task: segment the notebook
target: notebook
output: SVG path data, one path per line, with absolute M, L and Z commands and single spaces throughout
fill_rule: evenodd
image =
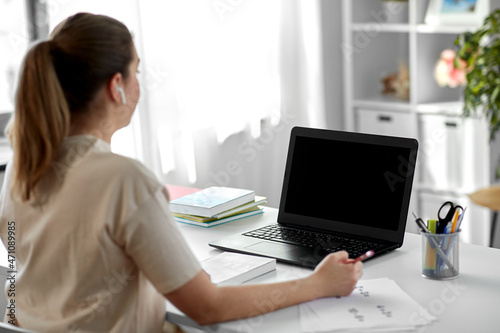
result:
M 300 127 L 294 127 L 291 132 L 277 222 L 266 227 L 226 237 L 210 242 L 210 246 L 224 250 L 272 257 L 280 261 L 313 268 L 329 253 L 346 249 L 352 259 L 369 250 L 375 250 L 373 258 L 400 247 L 403 243 L 417 156 L 418 143 L 415 139 Z

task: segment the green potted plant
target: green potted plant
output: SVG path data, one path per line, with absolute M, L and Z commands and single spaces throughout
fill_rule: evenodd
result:
M 466 61 L 466 77 L 467 81 L 463 98 L 463 117 L 477 116 L 486 118 L 489 124 L 490 143 L 495 138 L 495 134 L 499 131 L 500 127 L 500 9 L 497 9 L 484 19 L 483 25 L 474 32 L 466 32 L 459 35 L 455 43 L 459 48 L 456 54 L 455 62 L 455 66 L 459 66 L 462 61 Z M 496 179 L 500 179 L 500 160 L 497 164 L 495 175 Z
M 491 13 L 484 21 L 483 25 L 474 32 L 466 32 L 459 35 L 455 43 L 459 48 L 456 54 L 455 63 L 455 67 L 460 66 L 461 59 L 466 62 L 467 74 L 466 73 L 467 82 L 465 87 L 463 100 L 464 104 L 463 109 L 463 116 L 468 117 L 475 115 L 480 116 L 485 116 L 489 123 L 490 133 L 490 140 L 492 140 L 497 132 L 500 128 L 500 8 Z
M 500 128 L 500 29 L 500 8 L 490 14 L 484 21 L 482 26 L 474 32 L 468 32 L 460 34 L 455 43 L 459 48 L 455 61 L 465 60 L 467 64 L 467 83 L 464 92 L 463 116 L 467 117 L 474 115 L 485 116 L 489 123 L 490 137 L 490 143 Z M 498 214 L 500 188 L 497 184 L 481 189 L 469 195 L 472 202 L 476 204 L 493 210 L 490 240 L 490 246 L 494 245 L 495 226 Z M 500 160 L 496 168 L 495 177 L 498 181 L 500 177 Z

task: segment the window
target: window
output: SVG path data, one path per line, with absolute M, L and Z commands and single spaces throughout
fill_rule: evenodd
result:
M 8 140 L 4 135 L 5 126 L 9 120 L 14 109 L 14 100 L 16 83 L 20 68 L 20 65 L 29 44 L 28 26 L 27 22 L 26 5 L 25 1 L 13 0 L 0 0 L 0 51 L 0 85 L 0 168 L 4 168 L 12 153 L 9 144 Z
M 263 120 L 279 121 L 281 108 L 280 55 L 280 44 L 281 2 L 260 0 L 252 1 L 192 1 L 141 1 L 141 12 L 145 62 L 149 73 L 154 73 L 160 79 L 154 84 L 143 86 L 143 92 L 148 95 L 149 103 L 147 124 L 149 128 L 149 145 L 152 149 L 150 166 L 169 183 L 194 183 L 202 181 L 200 175 L 206 173 L 206 169 L 215 157 L 219 148 L 229 136 L 249 129 L 253 137 L 259 137 Z M 204 140 L 196 140 L 203 133 Z
M 29 41 L 27 19 L 25 2 L 16 0 L 0 0 L 0 51 L 0 82 L 0 123 L 2 136 L 4 127 L 14 109 L 14 98 L 16 82 L 21 61 L 26 51 Z

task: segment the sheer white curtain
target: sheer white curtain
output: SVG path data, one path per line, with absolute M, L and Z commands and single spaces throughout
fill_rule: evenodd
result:
M 193 140 L 197 134 L 208 130 L 214 133 L 217 144 L 221 144 L 231 135 L 248 129 L 254 137 L 260 136 L 260 122 L 264 119 L 279 117 L 280 103 L 279 50 L 280 1 L 253 0 L 249 1 L 212 1 L 197 0 L 179 1 L 140 1 L 140 7 L 144 40 L 144 60 L 149 71 L 163 74 L 155 85 L 143 87 L 148 99 L 150 128 L 150 140 L 157 145 L 157 156 L 151 156 L 151 161 L 163 175 L 175 172 L 179 181 L 193 184 L 199 181 L 199 169 Z
M 51 28 L 64 18 L 79 11 L 86 11 L 108 15 L 123 21 L 132 31 L 141 62 L 140 70 L 141 99 L 130 126 L 117 133 L 112 139 L 112 149 L 116 152 L 140 159 L 166 183 L 203 188 L 212 185 L 230 186 L 254 189 L 258 194 L 268 196 L 270 205 L 278 206 L 290 130 L 294 125 L 325 127 L 319 0 L 182 0 L 141 0 L 108 1 L 94 0 L 48 0 Z
M 26 51 L 29 42 L 27 18 L 25 4 L 19 1 L 3 0 L 0 3 L 0 50 L 3 50 L 0 54 L 0 115 L 14 111 L 15 82 L 19 71 L 21 61 Z M 11 115 L 3 115 L 0 119 L 9 117 Z M 2 130 L 1 124 L 0 122 L 0 130 Z M 0 136 L 4 135 L 1 132 Z
M 324 127 L 323 88 L 319 2 L 314 0 L 292 1 L 266 0 L 216 1 L 191 0 L 187 1 L 167 1 L 160 4 L 146 1 L 140 3 L 145 64 L 159 79 L 150 87 L 143 87 L 148 103 L 147 121 L 149 128 L 143 129 L 151 149 L 147 162 L 166 183 L 199 187 L 214 185 L 254 188 L 259 194 L 269 196 L 271 205 L 278 205 L 290 129 L 295 125 Z

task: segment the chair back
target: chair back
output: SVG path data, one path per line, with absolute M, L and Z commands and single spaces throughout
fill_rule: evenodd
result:
M 0 333 L 36 333 L 35 331 L 24 329 L 17 327 L 7 323 L 0 322 Z

